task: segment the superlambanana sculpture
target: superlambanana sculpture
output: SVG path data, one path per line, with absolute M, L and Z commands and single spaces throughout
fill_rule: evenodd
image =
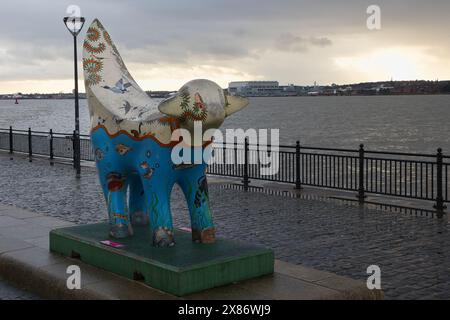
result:
M 172 133 L 177 127 L 193 131 L 195 121 L 201 121 L 203 130 L 219 127 L 227 116 L 243 108 L 248 104 L 247 99 L 223 95 L 223 90 L 214 82 L 207 80 L 194 80 L 185 84 L 176 95 L 160 103 L 150 98 L 137 84 L 131 76 L 109 34 L 98 20 L 94 20 L 88 29 L 83 48 L 83 66 L 91 123 L 91 138 L 94 148 L 99 177 L 107 204 L 110 224 L 110 236 L 117 238 L 129 237 L 133 234 L 133 225 L 151 225 L 154 246 L 172 246 L 174 242 L 172 219 L 170 208 L 170 193 L 175 183 L 179 184 L 185 195 L 189 207 L 193 242 L 212 243 L 215 239 L 215 230 L 210 209 L 207 184 L 205 172 L 207 164 L 203 160 L 201 164 L 193 165 L 175 165 L 171 158 L 172 149 L 178 142 L 171 139 Z M 202 149 L 211 141 L 202 141 L 201 145 L 193 145 L 192 148 Z

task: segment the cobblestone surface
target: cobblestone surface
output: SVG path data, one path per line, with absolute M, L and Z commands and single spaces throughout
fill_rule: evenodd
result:
M 450 227 L 447 219 L 420 217 L 381 211 L 327 201 L 308 200 L 225 189 L 222 185 L 212 184 L 210 188 L 210 197 L 219 236 L 244 241 L 251 241 L 273 248 L 278 259 L 363 280 L 367 278 L 366 270 L 369 265 L 378 265 L 381 269 L 382 288 L 387 299 L 450 299 Z M 25 159 L 18 158 L 10 161 L 8 156 L 0 154 L 0 203 L 11 204 L 40 213 L 63 218 L 78 223 L 84 223 L 105 220 L 106 210 L 94 168 L 83 168 L 81 180 L 77 181 L 70 165 L 49 166 L 48 162 L 40 160 L 30 163 Z M 172 208 L 175 226 L 189 226 L 188 210 L 177 187 L 172 194 Z

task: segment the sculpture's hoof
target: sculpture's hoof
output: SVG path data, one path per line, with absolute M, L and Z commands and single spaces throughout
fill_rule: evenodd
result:
M 175 245 L 173 231 L 167 228 L 160 228 L 155 231 L 154 230 L 153 239 L 153 245 L 157 247 L 170 247 Z
M 130 237 L 131 236 L 133 235 L 133 230 L 131 225 L 119 224 L 115 224 L 117 225 L 112 225 L 110 228 L 110 236 L 117 239 Z
M 131 214 L 131 222 L 133 226 L 145 226 L 149 224 L 149 216 L 145 214 L 145 213 L 141 211 L 138 211 Z
M 208 229 L 200 230 L 192 230 L 192 239 L 194 242 L 206 244 L 211 244 L 215 242 L 215 232 L 216 232 L 215 228 L 206 228 Z

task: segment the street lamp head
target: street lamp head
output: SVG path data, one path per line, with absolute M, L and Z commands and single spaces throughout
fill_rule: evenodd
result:
M 77 36 L 83 27 L 85 20 L 85 18 L 83 17 L 64 17 L 63 21 L 69 31 L 73 36 Z

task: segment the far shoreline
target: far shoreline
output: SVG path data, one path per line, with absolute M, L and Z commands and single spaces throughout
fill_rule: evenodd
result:
M 368 94 L 364 95 L 365 94 L 345 95 L 295 95 L 297 96 L 289 95 L 285 95 L 263 96 L 245 96 L 251 98 L 321 98 L 325 97 L 329 98 L 334 97 L 332 98 L 341 97 L 394 97 L 417 96 L 450 96 L 450 93 L 440 93 L 432 94 L 426 93 L 420 94 L 417 93 L 413 94 L 380 94 L 372 95 Z M 75 98 L 66 98 L 68 97 L 60 98 L 51 98 L 45 97 L 47 98 L 18 98 L 18 101 L 29 100 L 72 100 Z M 0 96 L 0 101 L 15 101 L 15 98 L 1 98 Z M 86 97 L 80 97 L 79 100 L 86 100 Z M 157 99 L 165 99 L 163 98 L 154 98 Z

